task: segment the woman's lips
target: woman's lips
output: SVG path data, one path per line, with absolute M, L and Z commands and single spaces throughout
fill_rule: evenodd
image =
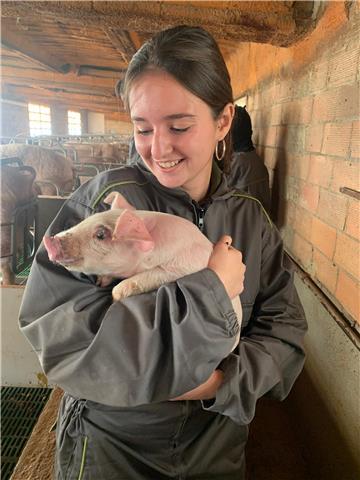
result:
M 170 170 L 177 166 L 178 165 L 183 161 L 183 159 L 179 159 L 179 160 L 170 161 L 162 162 L 157 162 L 156 164 L 163 170 Z

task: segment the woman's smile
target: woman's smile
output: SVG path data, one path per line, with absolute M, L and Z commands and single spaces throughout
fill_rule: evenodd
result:
M 215 147 L 221 136 L 219 132 L 218 125 L 208 105 L 185 88 L 167 72 L 153 70 L 145 73 L 134 83 L 129 96 L 129 103 L 131 116 L 134 126 L 134 135 L 136 148 L 146 166 L 156 177 L 161 184 L 169 188 L 180 188 L 184 190 L 195 200 L 200 201 L 207 193 L 212 168 L 213 154 Z

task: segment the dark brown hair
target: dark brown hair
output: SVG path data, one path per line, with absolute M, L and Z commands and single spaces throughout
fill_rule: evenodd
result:
M 184 25 L 161 31 L 143 45 L 131 59 L 124 79 L 121 83 L 121 96 L 127 110 L 129 110 L 129 93 L 135 79 L 147 70 L 155 69 L 162 70 L 173 76 L 179 83 L 209 106 L 213 114 L 214 119 L 218 118 L 226 105 L 233 102 L 233 96 L 229 73 L 219 48 L 213 37 L 207 31 L 200 27 L 193 27 Z M 226 153 L 221 167 L 226 171 L 230 160 L 232 152 L 231 128 L 225 138 L 226 146 Z

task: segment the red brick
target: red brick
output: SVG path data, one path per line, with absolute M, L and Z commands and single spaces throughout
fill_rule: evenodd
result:
M 317 213 L 322 220 L 340 230 L 344 229 L 347 212 L 347 198 L 340 193 L 333 193 L 327 190 L 321 189 L 320 192 L 320 198 Z
M 266 166 L 271 169 L 274 169 L 276 165 L 277 149 L 272 147 L 264 147 L 262 157 Z
M 278 176 L 278 182 L 280 183 L 279 188 L 280 186 L 279 190 L 284 198 L 285 196 L 287 200 L 290 200 L 297 204 L 299 201 L 300 181 L 295 177 L 289 176 L 287 175 L 283 184 L 281 183 L 284 174 L 281 170 L 277 169 L 276 171 Z M 282 187 L 282 192 L 281 190 Z
M 312 252 L 313 248 L 311 244 L 295 233 L 294 234 L 291 252 L 299 262 L 305 269 L 307 271 L 311 270 L 312 266 Z
M 287 125 L 289 126 L 281 126 L 277 127 L 277 147 L 285 149 L 287 153 L 298 153 L 304 151 L 305 141 L 305 126 Z
M 293 201 L 289 200 L 290 201 L 286 201 L 285 206 L 285 210 L 284 214 L 285 218 L 285 224 L 289 226 L 292 226 L 294 222 L 295 217 L 296 207 L 295 203 Z
M 310 92 L 316 92 L 325 88 L 327 82 L 328 62 L 326 61 L 319 61 L 313 64 L 312 69 L 310 76 Z
M 312 244 L 322 252 L 327 258 L 331 260 L 334 254 L 336 242 L 336 230 L 325 223 L 314 217 L 312 223 L 311 236 L 311 240 Z
M 280 83 L 278 91 L 278 99 L 281 100 L 292 98 L 295 94 L 295 87 L 294 83 L 292 79 L 288 80 L 282 80 Z
M 351 142 L 350 146 L 351 156 L 353 158 L 360 158 L 360 123 L 358 120 L 357 122 L 353 122 L 352 127 Z
M 347 187 L 356 190 L 360 190 L 360 164 L 357 162 L 352 162 L 341 160 L 335 160 L 334 162 L 333 177 L 331 185 L 331 191 L 338 192 L 341 187 Z
M 270 189 L 274 188 L 273 187 L 274 179 L 274 169 L 267 167 L 268 169 L 269 177 L 269 181 Z
M 327 188 L 329 187 L 332 175 L 333 165 L 333 160 L 325 156 L 317 155 L 311 155 L 309 163 L 308 181 L 317 185 Z
M 269 126 L 262 129 L 260 141 L 263 145 L 270 146 L 276 146 L 277 144 L 276 140 L 277 136 L 277 127 L 273 126 Z
M 359 282 L 349 276 L 344 272 L 340 269 L 337 285 L 336 293 L 336 297 L 345 310 L 360 324 L 360 310 L 359 306 L 360 294 L 360 287 Z
M 270 106 L 274 104 L 274 103 L 278 101 L 277 94 L 278 88 L 277 90 L 277 85 L 274 83 L 264 86 L 264 87 L 261 92 L 262 100 L 262 106 Z
M 299 189 L 299 205 L 311 212 L 315 213 L 317 209 L 319 200 L 319 187 L 317 186 L 302 182 Z
M 285 248 L 289 251 L 291 251 L 293 243 L 293 231 L 291 227 L 287 226 L 285 226 L 280 230 L 281 232 L 281 237 L 282 237 Z
M 313 112 L 313 121 L 320 122 L 339 120 L 347 118 L 354 117 L 359 115 L 359 84 L 353 85 L 345 85 L 338 88 L 332 89 L 320 94 L 316 95 L 314 99 Z
M 261 129 L 259 128 L 253 127 L 252 141 L 254 145 L 255 146 L 259 145 L 259 135 L 261 131 Z
M 314 249 L 313 256 L 313 270 L 315 278 L 331 293 L 333 294 L 335 293 L 338 271 L 338 269 L 334 263 L 321 253 L 318 250 Z
M 335 254 L 334 258 L 334 262 L 341 268 L 348 273 L 356 278 L 360 278 L 360 265 L 359 246 L 359 242 L 351 237 L 347 235 L 342 233 L 338 233 L 337 238 Z
M 357 68 L 358 46 L 358 39 L 357 42 L 346 43 L 341 50 L 331 52 L 331 57 L 329 61 L 328 76 L 328 86 L 333 86 L 337 85 L 350 84 L 356 81 Z
M 252 115 L 254 108 L 254 99 L 253 92 L 250 92 L 247 97 L 247 102 L 246 107 L 248 112 Z
M 312 109 L 313 97 L 306 97 L 304 98 L 290 101 L 282 104 L 281 123 L 285 125 L 298 124 L 307 124 L 311 121 L 312 113 Z
M 294 223 L 293 222 L 294 229 L 299 235 L 305 239 L 311 239 L 312 224 L 313 216 L 309 212 L 302 208 L 298 206 L 296 209 Z
M 310 160 L 310 156 L 308 155 L 289 154 L 287 158 L 288 164 L 288 174 L 296 177 L 303 180 L 307 179 L 309 168 Z
M 347 157 L 349 152 L 352 124 L 350 123 L 330 123 L 325 125 L 324 130 L 324 135 L 322 148 L 321 152 L 330 155 L 334 155 L 338 156 Z
M 282 104 L 278 104 L 271 107 L 270 112 L 269 121 L 270 125 L 279 125 L 281 122 L 281 118 Z
M 349 205 L 345 228 L 345 232 L 349 235 L 360 241 L 360 205 L 358 200 L 350 200 Z
M 259 103 L 260 105 L 260 100 L 259 102 L 260 96 L 260 91 L 255 88 L 252 92 L 252 108 L 255 110 L 260 108 Z
M 321 125 L 310 125 L 307 127 L 306 134 L 305 147 L 306 145 L 306 151 L 311 152 L 321 152 L 323 140 L 324 125 L 320 124 Z

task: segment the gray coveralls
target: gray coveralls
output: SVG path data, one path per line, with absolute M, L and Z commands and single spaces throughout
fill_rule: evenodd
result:
M 226 184 L 226 178 L 214 169 L 209 194 L 205 203 L 198 205 L 182 190 L 164 188 L 144 166 L 136 165 L 103 173 L 79 188 L 66 203 L 50 227 L 48 234 L 56 234 L 94 213 L 110 208 L 101 201 L 112 190 L 120 191 L 136 209 L 159 211 L 178 215 L 195 222 L 213 243 L 224 234 L 232 235 L 234 247 L 242 251 L 247 270 L 242 294 L 243 320 L 239 346 L 229 355 L 238 328 L 232 305 L 222 283 L 214 272 L 207 268 L 161 287 L 157 290 L 112 303 L 111 286 L 103 288 L 96 285 L 96 278 L 68 271 L 50 262 L 42 245 L 37 253 L 26 288 L 20 315 L 20 327 L 36 351 L 49 381 L 58 384 L 66 392 L 60 409 L 57 430 L 56 479 L 84 480 L 243 479 L 245 469 L 244 450 L 249 425 L 254 415 L 257 400 L 265 394 L 281 400 L 288 394 L 304 363 L 303 339 L 306 329 L 306 321 L 294 287 L 290 261 L 283 251 L 281 237 L 258 200 Z M 206 401 L 167 401 L 204 383 L 217 367 L 224 371 L 224 381 L 213 400 Z

